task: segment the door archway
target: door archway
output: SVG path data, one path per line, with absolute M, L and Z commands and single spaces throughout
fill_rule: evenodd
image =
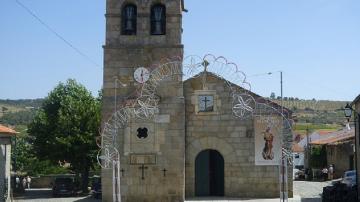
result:
M 218 151 L 210 149 L 206 149 L 208 150 L 201 151 L 197 156 L 195 160 L 195 196 L 224 196 L 224 159 L 222 155 Z

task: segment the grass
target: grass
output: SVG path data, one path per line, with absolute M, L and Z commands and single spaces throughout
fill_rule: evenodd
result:
M 307 128 L 309 131 L 309 133 L 315 132 L 333 132 L 338 130 L 341 129 L 342 126 L 341 126 L 337 124 L 319 124 L 303 123 L 299 123 L 295 125 L 293 129 L 295 133 L 296 134 L 300 134 L 301 136 L 305 136 L 307 133 Z
M 320 129 L 325 130 L 323 129 L 328 130 L 335 130 L 339 129 L 339 125 L 335 124 L 313 124 L 299 123 L 301 124 L 296 124 L 294 128 L 294 130 L 305 130 L 309 129 L 310 131 L 313 130 L 322 130 Z
M 6 104 L 0 104 L 0 116 L 1 118 L 4 114 L 2 110 L 3 106 L 4 107 L 8 109 L 4 112 L 7 113 L 12 112 L 16 112 L 26 110 L 25 108 L 12 105 Z

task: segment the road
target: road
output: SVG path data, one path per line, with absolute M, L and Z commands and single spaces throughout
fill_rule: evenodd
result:
M 15 197 L 15 202 L 75 202 L 98 202 L 102 201 L 93 198 L 89 196 L 87 197 L 75 197 L 57 198 L 53 198 L 51 193 L 51 189 L 29 189 L 31 190 L 26 190 L 25 194 L 21 196 Z M 301 196 L 301 202 L 321 202 L 321 198 L 322 188 L 330 184 L 330 182 L 318 182 L 298 181 L 294 181 L 294 194 L 296 197 L 289 201 L 300 201 Z M 200 201 L 204 202 L 213 201 L 219 201 L 223 202 L 228 201 L 235 202 L 239 201 L 254 202 L 272 202 L 279 201 L 279 199 L 242 199 L 244 200 L 236 199 L 225 199 L 221 198 L 215 199 L 214 198 L 210 199 L 206 199 L 200 200 L 198 198 L 193 201 L 201 202 Z M 186 202 L 193 202 L 191 199 Z
M 52 190 L 50 189 L 29 189 L 31 190 L 26 190 L 24 195 L 18 196 L 14 198 L 14 202 L 48 202 L 99 202 L 102 200 L 99 200 L 95 199 L 90 196 L 86 197 L 72 197 L 56 198 L 52 197 Z
M 322 193 L 323 187 L 327 186 L 331 184 L 331 181 L 323 182 L 318 182 L 300 181 L 294 181 L 293 183 L 294 195 L 297 195 L 301 197 L 301 202 L 321 202 L 321 196 L 320 194 Z

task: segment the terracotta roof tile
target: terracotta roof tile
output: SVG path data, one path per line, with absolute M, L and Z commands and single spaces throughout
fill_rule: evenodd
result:
M 322 145 L 326 144 L 330 144 L 350 139 L 355 138 L 355 134 L 348 134 L 339 136 L 333 137 L 331 137 L 329 138 L 316 140 L 311 142 L 310 144 Z
M 299 145 L 300 144 L 294 143 L 292 146 L 292 151 L 295 152 L 304 152 L 304 148 Z
M 11 134 L 16 134 L 18 133 L 14 130 L 10 128 L 4 126 L 0 124 L 0 133 Z

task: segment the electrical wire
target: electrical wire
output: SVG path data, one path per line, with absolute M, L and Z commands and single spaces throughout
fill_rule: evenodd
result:
M 81 51 L 71 43 L 67 40 L 50 26 L 46 23 L 29 8 L 22 3 L 18 0 L 15 0 L 16 3 L 26 11 L 33 17 L 48 30 L 58 38 L 66 44 L 76 52 L 91 63 L 97 67 L 101 68 L 99 64 L 98 64 L 91 58 L 87 55 Z

